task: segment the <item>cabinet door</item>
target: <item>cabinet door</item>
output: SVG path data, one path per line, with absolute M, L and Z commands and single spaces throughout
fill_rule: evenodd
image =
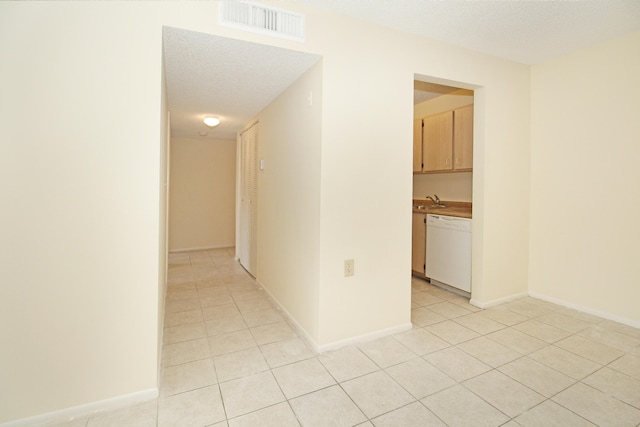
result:
M 424 125 L 423 128 L 423 157 L 424 171 L 443 171 L 452 169 L 453 137 L 453 111 L 446 112 L 423 118 Z
M 413 213 L 412 232 L 412 271 L 421 274 L 423 277 L 425 273 L 426 251 L 426 214 L 418 213 Z
M 473 104 L 459 109 L 454 110 L 454 131 L 453 144 L 454 170 L 465 169 L 471 170 L 473 166 Z
M 422 130 L 422 119 L 417 119 L 419 120 L 414 120 L 413 133 L 413 172 L 422 172 L 422 160 L 423 143 Z

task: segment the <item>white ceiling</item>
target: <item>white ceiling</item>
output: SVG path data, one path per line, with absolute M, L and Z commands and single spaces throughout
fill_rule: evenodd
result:
M 320 58 L 316 55 L 174 28 L 164 27 L 163 38 L 168 105 L 171 113 L 172 136 L 200 138 L 199 132 L 207 132 L 207 139 L 236 139 L 236 133 Z M 202 122 L 206 115 L 217 116 L 221 121 L 220 125 L 210 129 Z
M 446 42 L 473 50 L 527 64 L 535 64 L 570 52 L 635 30 L 640 29 L 640 1 L 636 0 L 509 0 L 479 0 L 473 1 L 451 0 L 305 0 L 310 5 L 406 32 Z
M 579 0 L 567 1 L 545 0 L 480 0 L 474 1 L 452 0 L 286 0 L 303 2 L 311 6 L 326 10 L 499 57 L 527 64 L 534 64 L 640 29 L 640 0 Z M 234 139 L 240 129 L 321 57 L 315 55 L 167 27 L 163 33 L 168 102 L 171 113 L 172 135 L 200 138 L 198 132 L 206 132 L 205 139 Z M 206 114 L 219 116 L 223 122 L 216 128 L 209 129 L 201 122 Z M 416 99 L 425 99 L 434 94 L 416 92 Z M 277 7 L 286 8 L 286 1 L 279 1 Z

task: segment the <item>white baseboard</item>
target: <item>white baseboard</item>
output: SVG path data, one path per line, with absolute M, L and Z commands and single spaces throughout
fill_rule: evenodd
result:
M 529 296 L 565 307 L 606 319 L 610 320 L 629 326 L 640 329 L 640 322 L 630 319 L 586 307 L 563 300 L 529 291 Z
M 175 249 L 171 249 L 167 252 L 172 253 L 179 253 L 197 251 L 207 250 L 232 248 L 236 245 L 233 244 L 229 244 L 231 245 L 212 246 L 196 247 L 187 248 Z
M 267 295 L 278 310 L 284 314 L 287 319 L 294 327 L 303 341 L 313 349 L 317 353 L 333 350 L 352 344 L 369 341 L 375 339 L 406 331 L 411 330 L 413 326 L 410 322 L 396 326 L 353 337 L 326 344 L 319 345 L 288 311 L 282 307 L 274 296 L 261 283 L 257 282 Z
M 262 288 L 277 310 L 281 312 L 295 329 L 301 339 L 317 353 L 318 352 L 318 348 L 317 344 L 309 334 L 287 310 L 281 306 L 279 302 L 267 288 L 261 283 L 256 279 L 256 283 Z
M 318 352 L 323 352 L 338 349 L 345 346 L 369 341 L 380 338 L 407 331 L 412 329 L 412 323 L 407 323 L 384 329 L 361 335 L 337 341 L 319 346 Z
M 469 303 L 479 308 L 484 309 L 492 307 L 500 304 L 518 299 L 529 296 L 529 292 L 524 292 L 520 293 L 511 295 L 501 298 L 489 301 L 479 301 L 475 299 L 471 298 Z
M 90 415 L 96 412 L 116 409 L 130 405 L 140 403 L 154 399 L 158 397 L 159 393 L 158 388 L 153 388 L 129 394 L 64 409 L 42 414 L 36 416 L 0 423 L 0 427 L 24 427 L 38 425 L 56 421 L 63 422 Z

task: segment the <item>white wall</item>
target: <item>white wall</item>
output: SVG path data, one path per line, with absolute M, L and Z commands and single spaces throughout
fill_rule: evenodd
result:
M 637 81 L 640 74 L 640 31 L 626 36 L 532 67 L 531 223 L 530 291 L 541 296 L 640 325 L 640 290 L 638 274 L 640 231 L 637 218 L 640 207 L 640 146 L 639 142 L 640 128 L 640 86 Z
M 171 145 L 169 250 L 173 251 L 234 246 L 235 242 L 235 184 L 236 162 L 236 141 L 215 140 L 203 138 L 191 138 L 181 137 L 172 139 Z

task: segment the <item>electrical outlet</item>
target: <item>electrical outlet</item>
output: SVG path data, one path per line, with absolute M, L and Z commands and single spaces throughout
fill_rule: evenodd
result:
M 353 276 L 354 274 L 354 261 L 353 259 L 349 259 L 344 261 L 344 276 L 346 277 Z

